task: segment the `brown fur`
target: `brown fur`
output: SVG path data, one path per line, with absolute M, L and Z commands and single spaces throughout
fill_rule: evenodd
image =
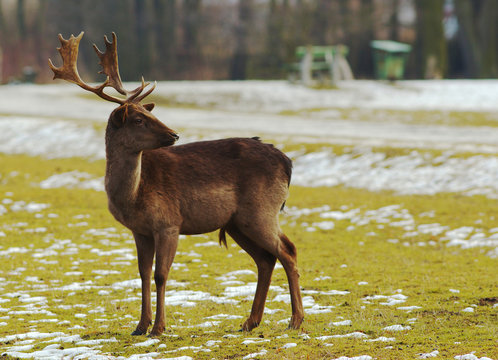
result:
M 154 276 L 158 284 L 158 307 L 152 335 L 159 335 L 164 329 L 164 309 L 162 305 L 164 296 L 164 286 L 176 249 L 179 234 L 200 234 L 220 229 L 219 237 L 220 243 L 226 246 L 226 231 L 254 258 L 260 274 L 253 309 L 242 329 L 249 330 L 260 323 L 275 259 L 279 259 L 283 264 L 289 278 L 293 308 L 293 316 L 289 327 L 296 328 L 302 323 L 303 314 L 298 282 L 295 247 L 281 231 L 278 225 L 278 213 L 287 198 L 292 168 L 291 160 L 275 147 L 253 138 L 232 138 L 171 146 L 177 135 L 156 119 L 148 110 L 137 104 L 128 104 L 117 109 L 111 114 L 106 133 L 107 168 L 106 175 L 106 189 L 109 200 L 109 209 L 116 219 L 131 230 L 135 236 L 143 287 L 142 317 L 134 334 L 144 334 L 151 322 L 150 297 L 150 282 L 152 258 L 156 253 L 156 272 Z

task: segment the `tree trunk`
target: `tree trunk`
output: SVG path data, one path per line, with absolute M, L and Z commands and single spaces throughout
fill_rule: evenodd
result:
M 180 59 L 183 69 L 182 74 L 184 78 L 196 78 L 200 72 L 201 60 L 201 55 L 199 39 L 199 35 L 201 27 L 201 0 L 184 0 L 183 5 L 183 15 L 182 28 L 183 32 L 182 53 L 182 59 Z
M 447 67 L 447 49 L 446 40 L 444 36 L 443 21 L 443 10 L 444 0 L 416 0 L 417 18 L 417 32 L 416 51 L 418 55 L 418 75 L 424 78 L 441 78 L 446 75 Z
M 45 28 L 46 22 L 46 14 L 47 0 L 39 0 L 39 6 L 34 29 L 32 36 L 34 39 L 34 47 L 37 67 L 37 71 L 44 75 L 40 70 L 45 67 L 48 55 L 45 51 L 45 36 L 46 32 Z
M 365 77 L 372 76 L 373 72 L 373 67 L 372 52 L 370 49 L 370 42 L 374 39 L 373 32 L 373 24 L 371 15 L 373 11 L 373 5 L 372 0 L 361 0 L 359 7 L 357 10 L 349 9 L 351 22 L 348 45 L 349 45 L 349 54 L 348 59 L 352 69 L 356 77 Z
M 242 80 L 246 79 L 249 50 L 248 45 L 248 38 L 252 16 L 252 0 L 239 0 L 238 13 L 239 20 L 235 30 L 235 38 L 236 46 L 234 54 L 231 61 L 230 70 L 230 79 L 235 80 Z
M 23 41 L 26 37 L 26 30 L 25 15 L 25 11 L 24 7 L 25 3 L 24 0 L 17 0 L 17 20 L 18 32 L 21 39 Z
M 497 33 L 498 29 L 497 23 L 498 7 L 496 0 L 457 0 L 456 5 L 456 12 L 458 17 L 459 25 L 458 40 L 463 58 L 464 66 L 466 70 L 464 75 L 471 77 L 494 77 L 498 75 L 498 37 Z
M 152 60 L 153 55 L 150 42 L 147 9 L 145 0 L 135 0 L 134 5 L 136 19 L 135 24 L 136 37 L 137 37 L 136 47 L 138 60 L 138 67 L 137 71 L 141 73 L 145 77 L 150 77 Z
M 458 39 L 462 52 L 465 71 L 464 75 L 470 77 L 474 77 L 478 75 L 480 58 L 477 42 L 477 35 L 475 31 L 474 20 L 474 13 L 471 1 L 469 0 L 456 0 L 456 11 L 459 24 Z
M 155 26 L 155 36 L 157 51 L 157 56 L 154 68 L 155 77 L 170 79 L 174 77 L 174 71 L 176 63 L 176 0 L 154 0 Z
M 477 29 L 479 40 L 481 60 L 479 73 L 479 77 L 483 78 L 494 77 L 498 76 L 498 57 L 497 53 L 498 51 L 497 44 L 498 38 L 497 34 L 498 30 L 497 20 L 498 14 L 498 3 L 494 0 L 484 0 L 479 11 Z
M 283 62 L 283 49 L 285 45 L 283 37 L 284 31 L 284 27 L 283 18 L 276 0 L 270 0 L 269 4 L 267 24 L 266 25 L 266 42 L 264 54 L 261 62 L 260 63 L 262 75 L 266 78 L 273 78 L 275 74 L 279 73 L 280 68 Z

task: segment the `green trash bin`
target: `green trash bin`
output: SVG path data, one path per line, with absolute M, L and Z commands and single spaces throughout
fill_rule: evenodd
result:
M 386 40 L 373 40 L 370 44 L 373 49 L 375 73 L 377 79 L 394 81 L 395 80 L 399 80 L 404 78 L 405 67 L 408 55 L 410 52 L 412 47 L 410 45 L 394 41 Z

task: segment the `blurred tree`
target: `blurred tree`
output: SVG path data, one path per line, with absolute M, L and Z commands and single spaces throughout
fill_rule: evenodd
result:
M 65 38 L 85 30 L 85 39 L 80 45 L 79 71 L 86 80 L 102 81 L 97 74 L 100 67 L 90 44 L 95 43 L 103 50 L 103 34 L 117 33 L 119 40 L 119 56 L 121 76 L 126 81 L 138 81 L 143 74 L 147 79 L 174 79 L 283 78 L 286 74 L 283 65 L 295 61 L 296 46 L 344 43 L 350 48 L 348 59 L 355 74 L 361 77 L 372 77 L 373 71 L 369 43 L 373 38 L 399 40 L 414 45 L 407 71 L 412 77 L 434 77 L 447 76 L 447 53 L 451 50 L 451 64 L 449 76 L 486 77 L 498 77 L 498 0 L 236 0 L 105 0 L 0 0 L 0 44 L 2 55 L 2 82 L 23 79 L 23 69 L 30 67 L 39 72 L 41 81 L 48 81 L 52 76 L 45 62 L 48 56 L 60 65 L 60 59 L 55 49 L 58 45 L 57 34 L 61 33 Z M 443 7 L 443 2 L 452 9 L 454 29 L 461 25 L 448 50 L 443 32 Z
M 176 27 L 177 25 L 176 0 L 154 0 L 155 30 L 156 47 L 157 57 L 154 63 L 154 77 L 156 78 L 162 75 L 168 78 L 172 78 L 174 74 L 176 63 Z
M 467 0 L 457 0 L 456 4 L 456 8 L 459 24 L 458 40 L 462 51 L 463 60 L 465 64 L 466 71 L 465 76 L 477 76 L 479 72 L 478 65 L 480 55 L 479 52 L 478 41 L 474 21 L 475 14 L 473 4 Z
M 282 14 L 288 10 L 288 0 L 282 5 L 278 4 L 278 0 L 270 0 L 268 4 L 268 14 L 266 24 L 266 35 L 264 53 L 260 58 L 259 64 L 261 69 L 260 74 L 263 78 L 271 78 L 280 77 L 285 56 L 285 41 L 284 37 L 286 24 L 285 23 L 286 17 Z
M 304 0 L 296 0 L 296 3 L 294 7 L 293 16 L 294 20 L 292 28 L 293 28 L 293 36 L 295 40 L 297 45 L 310 45 L 313 41 L 311 34 L 314 20 L 313 17 L 313 7 L 311 2 Z
M 150 1 L 144 0 L 135 0 L 134 5 L 136 44 L 136 54 L 138 54 L 138 63 L 137 65 L 139 70 L 145 77 L 149 78 L 151 77 L 152 57 L 153 57 L 151 44 L 149 15 L 151 14 L 150 10 L 148 7 Z
M 85 29 L 85 15 L 87 12 L 85 8 L 85 1 L 80 1 L 74 2 L 72 1 L 50 0 L 47 7 L 46 20 L 48 27 L 48 34 L 44 35 L 49 37 L 47 43 L 51 45 L 52 49 L 49 54 L 56 65 L 62 65 L 60 57 L 55 50 L 55 46 L 59 47 L 60 43 L 56 39 L 57 34 L 61 34 L 66 40 L 72 33 L 76 36 Z M 78 60 L 78 69 L 83 78 L 94 79 L 94 70 L 98 65 L 87 67 L 95 62 L 95 56 L 89 44 L 85 41 L 80 46 L 80 54 Z M 45 68 L 47 72 L 50 69 Z M 89 36 L 91 40 L 95 41 Z
M 355 77 L 367 77 L 373 73 L 373 63 L 371 51 L 365 51 L 370 48 L 370 42 L 374 39 L 372 14 L 373 10 L 373 5 L 372 0 L 358 0 L 348 2 L 348 9 L 346 38 L 344 42 L 349 48 L 348 60 L 352 69 L 354 69 L 354 73 Z
M 6 73 L 4 67 L 3 51 L 5 51 L 6 44 L 4 39 L 6 31 L 6 28 L 4 14 L 2 5 L 0 2 L 0 83 L 4 82 L 4 77 Z
M 498 41 L 497 31 L 498 7 L 496 0 L 456 0 L 456 8 L 459 24 L 458 38 L 466 70 L 465 75 L 468 77 L 489 77 L 498 75 L 497 53 Z
M 18 0 L 17 3 L 17 20 L 18 32 L 21 39 L 22 40 L 24 40 L 26 36 L 25 12 L 25 4 L 24 0 Z
M 1 69 L 0 73 L 3 81 L 14 81 L 23 80 L 24 75 L 29 71 L 32 75 L 36 74 L 40 68 L 40 54 L 43 41 L 37 36 L 42 24 L 38 25 L 40 18 L 39 11 L 42 7 L 40 5 L 44 0 L 33 0 L 28 2 L 21 0 L 17 1 L 0 1 L 0 53 L 2 53 Z M 30 75 L 30 81 L 35 79 Z M 43 65 L 46 66 L 46 59 Z
M 202 0 L 183 0 L 182 19 L 182 29 L 183 37 L 182 46 L 180 52 L 179 71 L 181 71 L 185 78 L 191 79 L 199 76 L 198 72 L 201 66 L 200 36 L 200 32 L 202 27 L 202 18 L 201 14 Z
M 417 57 L 418 71 L 419 76 L 425 78 L 441 78 L 446 75 L 447 67 L 447 49 L 446 40 L 444 36 L 443 21 L 443 10 L 444 0 L 416 0 L 417 18 L 417 37 L 415 47 Z
M 40 72 L 40 69 L 46 65 L 48 54 L 46 50 L 46 46 L 44 46 L 46 42 L 45 33 L 46 35 L 46 16 L 47 0 L 39 0 L 33 28 L 32 31 L 32 38 L 34 46 L 35 61 L 36 63 L 35 67 L 37 72 Z
M 85 35 L 84 39 L 80 44 L 80 54 L 81 61 L 78 61 L 79 65 L 85 73 L 85 78 L 94 81 L 102 81 L 105 79 L 103 75 L 97 75 L 101 68 L 91 45 L 95 43 L 102 52 L 105 48 L 104 41 L 104 34 L 111 40 L 111 33 L 114 32 L 118 35 L 118 45 L 120 73 L 123 80 L 133 80 L 137 81 L 142 73 L 137 73 L 138 66 L 137 62 L 134 31 L 130 31 L 130 25 L 134 25 L 133 8 L 133 0 L 108 0 L 104 1 L 96 0 L 82 0 L 79 5 L 79 10 L 83 15 L 81 19 L 81 24 L 79 28 L 75 27 L 74 31 L 61 33 L 66 37 L 72 33 L 77 34 L 84 29 Z
M 326 45 L 330 44 L 330 38 L 328 35 L 330 31 L 329 24 L 337 24 L 337 21 L 340 15 L 331 9 L 337 10 L 337 0 L 315 0 L 312 25 L 311 32 L 311 37 L 313 40 L 313 45 Z
M 283 61 L 290 62 L 294 60 L 295 50 L 297 43 L 294 34 L 296 32 L 295 28 L 295 24 L 293 22 L 293 10 L 289 0 L 283 0 L 282 7 L 281 5 L 280 15 L 282 19 L 282 23 L 281 27 L 282 31 L 281 36 L 282 36 L 283 56 Z
M 238 22 L 235 29 L 235 51 L 231 60 L 229 77 L 233 80 L 242 80 L 246 79 L 246 75 L 249 53 L 248 42 L 248 38 L 251 26 L 251 23 L 253 15 L 253 5 L 252 0 L 239 0 L 238 5 Z
M 482 6 L 481 12 L 482 16 L 479 22 L 479 30 L 481 42 L 482 58 L 482 63 L 479 76 L 484 78 L 493 77 L 498 77 L 498 2 L 494 0 L 486 0 Z

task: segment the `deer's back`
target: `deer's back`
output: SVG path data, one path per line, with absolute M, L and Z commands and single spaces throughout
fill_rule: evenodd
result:
M 292 167 L 291 160 L 279 150 L 254 138 L 232 138 L 220 140 L 205 141 L 163 148 L 144 152 L 142 162 L 142 177 L 143 195 L 155 208 L 168 207 L 168 215 L 176 211 L 178 219 L 172 221 L 181 221 L 181 232 L 188 234 L 212 231 L 223 226 L 240 211 L 262 211 L 277 214 L 287 196 Z

